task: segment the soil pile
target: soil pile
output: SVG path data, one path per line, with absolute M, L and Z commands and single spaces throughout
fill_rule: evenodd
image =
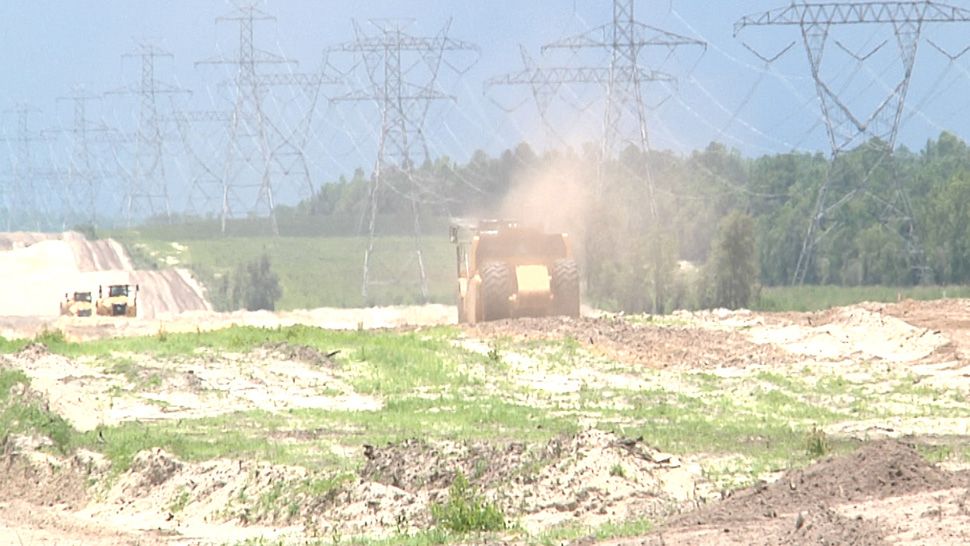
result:
M 737 332 L 686 326 L 664 326 L 649 324 L 636 324 L 624 319 L 615 317 L 591 318 L 546 317 L 542 318 L 529 318 L 483 323 L 467 329 L 471 337 L 492 338 L 509 337 L 522 340 L 547 339 L 551 340 L 574 339 L 593 352 L 600 352 L 609 357 L 655 368 L 680 367 L 702 368 L 739 367 L 783 361 L 790 358 L 783 352 L 769 345 L 753 343 L 743 334 Z
M 925 461 L 912 447 L 895 440 L 886 440 L 869 444 L 853 454 L 828 458 L 805 469 L 790 471 L 770 485 L 761 484 L 734 494 L 726 500 L 701 511 L 683 516 L 674 520 L 675 524 L 703 525 L 763 518 L 775 518 L 782 514 L 794 513 L 819 503 L 837 504 L 875 498 L 882 498 L 947 487 L 956 478 Z
M 852 454 L 830 457 L 805 469 L 788 472 L 772 484 L 760 484 L 730 495 L 720 502 L 674 518 L 650 538 L 637 542 L 646 545 L 664 544 L 668 545 L 713 542 L 728 544 L 799 545 L 837 544 L 882 545 L 891 533 L 891 522 L 879 521 L 880 512 L 865 511 L 855 516 L 846 507 L 866 504 L 966 486 L 968 482 L 964 476 L 947 472 L 925 461 L 914 448 L 893 439 L 868 444 Z
M 366 463 L 361 473 L 362 482 L 345 491 L 336 499 L 333 509 L 320 515 L 322 521 L 349 523 L 348 532 L 362 528 L 361 524 L 374 525 L 392 532 L 400 525 L 416 530 L 431 525 L 429 505 L 446 500 L 449 488 L 460 471 L 487 500 L 497 504 L 507 516 L 531 531 L 538 531 L 567 522 L 593 526 L 640 517 L 664 516 L 696 498 L 705 487 L 699 467 L 687 467 L 675 458 L 660 453 L 637 440 L 622 439 L 611 433 L 588 431 L 572 436 L 557 438 L 543 445 L 529 448 L 519 442 L 500 445 L 473 442 L 461 444 L 431 443 L 413 440 L 382 447 L 365 446 Z
M 874 306 L 865 304 L 832 309 L 820 312 L 803 314 L 779 314 L 768 318 L 763 325 L 755 325 L 745 330 L 745 334 L 755 343 L 775 346 L 791 354 L 823 361 L 844 361 L 877 360 L 900 363 L 912 363 L 930 359 L 952 342 L 938 331 L 923 328 L 882 312 Z

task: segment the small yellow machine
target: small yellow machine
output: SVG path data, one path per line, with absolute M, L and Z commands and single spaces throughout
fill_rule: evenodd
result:
M 485 220 L 472 227 L 461 224 L 453 224 L 450 231 L 451 241 L 457 246 L 458 298 L 459 322 L 468 324 L 516 317 L 567 316 L 578 317 L 580 310 L 579 268 L 573 257 L 568 235 L 561 233 L 548 234 L 540 230 L 521 226 L 516 221 L 502 220 Z
M 137 297 L 139 289 L 138 285 L 120 284 L 99 287 L 99 295 L 96 304 L 96 311 L 98 316 L 114 316 L 137 317 Z M 105 296 L 105 287 L 107 293 Z
M 72 294 L 65 293 L 65 298 L 60 305 L 60 315 L 65 316 L 89 317 L 93 315 L 92 292 L 75 292 Z

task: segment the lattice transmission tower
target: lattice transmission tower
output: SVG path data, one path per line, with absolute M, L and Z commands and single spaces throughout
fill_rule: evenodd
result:
M 374 29 L 369 33 L 354 21 L 355 41 L 327 48 L 328 53 L 349 53 L 360 59 L 362 68 L 366 71 L 367 86 L 337 97 L 333 101 L 370 102 L 377 106 L 381 120 L 376 163 L 371 179 L 366 212 L 368 241 L 364 256 L 362 283 L 362 296 L 369 301 L 374 287 L 388 285 L 415 285 L 405 279 L 412 276 L 424 302 L 429 298 L 428 282 L 421 245 L 420 207 L 432 190 L 424 186 L 415 174 L 415 159 L 420 153 L 425 161 L 430 159 L 427 141 L 426 120 L 432 104 L 440 101 L 456 99 L 439 89 L 439 80 L 444 64 L 462 73 L 447 57 L 451 55 L 480 51 L 476 45 L 449 37 L 450 22 L 435 36 L 417 36 L 406 31 L 411 21 L 397 20 L 375 20 L 370 22 Z M 391 252 L 393 244 L 385 239 L 378 224 L 381 206 L 390 198 L 406 204 L 411 219 L 412 257 L 408 264 L 397 262 Z
M 213 205 L 221 202 L 223 176 L 220 168 L 216 167 L 210 158 L 194 144 L 192 136 L 198 133 L 192 127 L 199 125 L 221 125 L 226 126 L 232 121 L 232 113 L 220 111 L 185 111 L 173 108 L 173 114 L 164 118 L 165 123 L 173 124 L 182 146 L 184 155 L 188 161 L 187 169 L 189 182 L 183 210 L 187 213 L 202 216 L 213 210 Z
M 892 159 L 909 90 L 920 41 L 927 24 L 969 22 L 970 11 L 932 1 L 909 1 L 905 2 L 850 2 L 800 3 L 744 17 L 735 23 L 735 36 L 748 27 L 789 26 L 797 27 L 808 59 L 831 149 L 832 166 L 817 195 L 815 205 L 793 274 L 793 284 L 803 284 L 812 266 L 818 245 L 827 236 L 836 232 L 841 224 L 835 213 L 854 200 L 865 197 L 871 198 L 880 210 L 879 221 L 903 238 L 910 268 L 916 280 L 927 280 L 930 274 L 906 189 Z M 838 40 L 830 39 L 837 27 L 858 26 L 888 27 L 892 30 L 898 50 L 898 80 L 890 83 L 888 93 L 872 107 L 865 109 L 855 105 L 826 69 L 826 49 L 832 42 L 861 65 L 886 44 L 861 53 L 850 50 Z M 858 146 L 878 143 L 878 151 L 882 154 L 876 165 L 889 161 L 892 174 L 891 191 L 871 191 L 871 171 L 861 179 L 847 185 L 836 183 L 834 171 L 839 156 Z
M 225 234 L 227 221 L 247 200 L 253 203 L 247 210 L 255 214 L 265 214 L 269 217 L 273 234 L 279 234 L 275 211 L 277 200 L 276 191 L 279 178 L 298 177 L 298 184 L 303 186 L 303 193 L 312 195 L 313 189 L 303 147 L 319 89 L 324 83 L 337 83 L 324 76 L 323 72 L 313 74 L 283 73 L 262 73 L 260 67 L 269 66 L 294 65 L 298 62 L 255 47 L 255 23 L 275 21 L 274 17 L 260 10 L 253 4 L 243 4 L 233 13 L 217 18 L 217 22 L 237 23 L 239 27 L 239 45 L 235 56 L 204 60 L 197 63 L 233 66 L 236 71 L 233 81 L 235 104 L 229 123 L 229 142 L 225 165 L 221 179 L 221 229 Z M 267 88 L 274 86 L 298 86 L 310 91 L 312 105 L 303 120 L 293 129 L 275 122 L 267 115 L 264 103 Z
M 131 226 L 134 218 L 162 214 L 169 220 L 172 214 L 171 199 L 165 166 L 163 119 L 159 112 L 159 99 L 165 95 L 188 94 L 188 91 L 156 79 L 156 60 L 162 58 L 173 58 L 172 54 L 152 44 L 140 43 L 135 52 L 123 56 L 140 59 L 141 63 L 141 77 L 139 82 L 108 93 L 137 95 L 140 99 L 138 127 L 135 136 L 134 162 L 132 170 L 128 174 L 121 210 L 127 226 Z
M 49 220 L 50 214 L 55 205 L 49 202 L 52 195 L 48 188 L 41 187 L 39 183 L 46 178 L 39 173 L 34 164 L 32 151 L 35 143 L 48 140 L 42 133 L 31 128 L 30 117 L 40 111 L 26 104 L 22 103 L 4 113 L 15 115 L 16 131 L 14 136 L 1 139 L 12 144 L 12 151 L 9 182 L 2 193 L 6 229 L 9 231 L 28 224 L 39 230 L 43 228 L 42 220 Z
M 568 37 L 543 46 L 542 53 L 557 50 L 568 50 L 576 52 L 587 50 L 609 53 L 609 63 L 605 66 L 590 65 L 540 66 L 523 49 L 524 70 L 487 80 L 486 88 L 501 85 L 524 85 L 530 87 L 543 119 L 550 102 L 566 85 L 591 84 L 601 87 L 606 95 L 601 146 L 601 164 L 617 154 L 623 146 L 633 145 L 646 153 L 650 148 L 648 117 L 648 106 L 645 100 L 646 86 L 651 83 L 662 82 L 670 86 L 677 84 L 675 76 L 647 66 L 646 51 L 660 48 L 672 54 L 675 50 L 685 47 L 696 47 L 706 51 L 705 42 L 642 23 L 636 18 L 635 0 L 612 0 L 613 17 L 611 22 L 594 28 L 576 36 Z M 648 169 L 644 174 L 650 195 L 653 196 L 653 183 Z M 656 213 L 654 201 L 651 197 L 651 213 Z M 628 125 L 634 126 L 633 136 L 628 131 Z
M 103 123 L 92 121 L 89 112 L 89 104 L 101 100 L 101 96 L 87 93 L 82 86 L 75 86 L 70 95 L 58 97 L 58 102 L 69 102 L 72 108 L 72 121 L 69 128 L 52 129 L 47 132 L 67 135 L 70 140 L 70 151 L 66 169 L 58 169 L 57 173 L 67 195 L 65 204 L 75 219 L 97 227 L 99 222 L 99 210 L 104 206 L 101 201 L 103 184 L 108 175 L 103 166 L 95 161 L 91 148 L 97 145 L 107 145 L 116 146 L 127 142 L 127 138 Z

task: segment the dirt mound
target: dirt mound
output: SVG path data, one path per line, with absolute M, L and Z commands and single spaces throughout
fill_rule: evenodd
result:
M 594 352 L 600 352 L 612 358 L 657 368 L 684 366 L 697 368 L 738 367 L 782 361 L 788 356 L 770 345 L 752 343 L 746 336 L 736 332 L 692 327 L 632 323 L 619 317 L 590 318 L 547 317 L 543 318 L 528 318 L 484 323 L 468 328 L 468 334 L 474 337 L 495 338 L 508 337 L 527 340 L 546 339 L 574 339 Z
M 851 519 L 837 513 L 823 503 L 800 512 L 795 518 L 792 525 L 786 530 L 773 533 L 773 543 L 780 545 L 802 545 L 806 546 L 827 545 L 882 546 L 887 544 L 883 538 L 883 534 L 875 524 L 860 518 Z
M 139 316 L 143 318 L 150 318 L 192 311 L 211 311 L 212 307 L 205 298 L 203 289 L 187 270 L 175 268 L 158 271 L 132 271 L 130 281 L 140 287 L 138 298 L 139 308 Z
M 69 458 L 61 458 L 48 454 L 54 444 L 47 438 L 6 434 L 0 441 L 0 484 L 0 501 L 16 500 L 39 506 L 61 506 L 76 510 L 88 501 L 87 483 L 90 478 L 103 472 L 106 466 L 100 456 L 86 451 L 81 451 Z
M 58 238 L 57 234 L 48 233 L 26 232 L 8 232 L 6 233 L 0 233 L 0 251 L 6 251 L 23 248 L 27 247 L 40 242 Z
M 804 314 L 779 314 L 766 319 L 763 324 L 751 326 L 743 332 L 753 343 L 772 346 L 782 349 L 792 355 L 832 362 L 868 360 L 880 360 L 888 362 L 911 363 L 935 359 L 938 352 L 946 352 L 951 340 L 937 331 L 915 326 L 903 320 L 883 313 L 879 307 L 871 304 L 864 304 L 832 309 L 821 312 Z
M 460 472 L 490 500 L 497 503 L 508 517 L 516 520 L 526 529 L 535 532 L 568 522 L 591 526 L 634 518 L 665 515 L 695 498 L 704 487 L 700 467 L 687 467 L 675 458 L 660 453 L 637 440 L 622 439 L 613 434 L 599 431 L 588 431 L 575 435 L 553 439 L 544 445 L 529 447 L 519 443 L 497 444 L 476 443 L 454 444 L 433 444 L 414 440 L 378 448 L 370 446 L 364 449 L 367 461 L 361 473 L 361 483 L 343 493 L 332 510 L 320 516 L 326 521 L 349 521 L 348 532 L 363 528 L 361 524 L 384 526 L 392 532 L 396 522 L 407 521 L 410 528 L 421 528 L 430 524 L 428 507 L 431 503 L 445 499 L 456 474 Z M 371 508 L 366 519 L 354 515 L 365 507 Z
M 284 342 L 277 343 L 268 343 L 261 346 L 259 350 L 273 356 L 276 360 L 291 361 L 296 361 L 319 367 L 334 367 L 334 362 L 332 359 L 337 353 L 326 354 L 310 346 L 295 344 Z
M 30 342 L 14 355 L 21 359 L 36 360 L 51 355 L 49 350 L 46 345 L 36 342 Z
M 481 442 L 470 442 L 459 445 L 444 443 L 434 444 L 421 440 L 412 439 L 384 447 L 365 446 L 366 463 L 360 474 L 362 479 L 395 487 L 412 493 L 425 489 L 445 489 L 449 487 L 459 472 L 476 484 L 488 485 L 508 479 L 505 473 L 510 469 L 520 467 L 526 454 L 526 446 L 517 442 L 503 447 L 497 447 Z
M 925 461 L 912 447 L 895 440 L 886 440 L 869 444 L 852 454 L 828 458 L 805 469 L 790 471 L 771 485 L 761 484 L 736 493 L 726 500 L 703 510 L 676 518 L 674 523 L 698 525 L 777 517 L 781 514 L 793 513 L 818 503 L 836 504 L 874 498 L 876 499 L 949 487 L 958 479 Z
M 137 454 L 133 461 L 130 469 L 131 473 L 141 478 L 133 482 L 126 493 L 138 496 L 144 492 L 149 492 L 154 488 L 166 482 L 182 469 L 183 464 L 160 449 L 157 448 Z
M 90 241 L 82 234 L 75 232 L 66 232 L 59 237 L 72 246 L 78 270 L 82 272 L 133 270 L 133 264 L 121 244 L 111 239 Z

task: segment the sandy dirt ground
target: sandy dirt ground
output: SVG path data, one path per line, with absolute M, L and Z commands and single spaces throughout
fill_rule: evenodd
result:
M 865 304 L 807 314 L 714 311 L 653 318 L 596 316 L 503 321 L 461 329 L 455 344 L 485 354 L 495 345 L 567 339 L 592 357 L 649 370 L 670 391 L 688 387 L 677 383 L 678 374 L 696 372 L 731 378 L 768 370 L 782 375 L 808 369 L 880 391 L 879 378 L 888 374 L 951 392 L 956 409 L 943 417 L 897 417 L 838 422 L 825 429 L 830 436 L 868 442 L 856 453 L 824 459 L 807 468 L 780 473 L 745 489 L 728 492 L 708 481 L 699 456 L 676 457 L 584 422 L 584 432 L 539 443 L 411 440 L 341 453 L 359 469 L 355 478 L 324 496 L 299 486 L 314 478 L 306 468 L 246 460 L 184 461 L 157 448 L 139 453 L 130 469 L 108 480 L 109 463 L 98 453 L 52 454 L 43 438 L 4 436 L 0 456 L 0 544 L 229 544 L 250 538 L 281 539 L 296 544 L 314 537 L 325 542 L 362 533 L 380 537 L 429 527 L 428 504 L 443 499 L 458 470 L 467 475 L 526 530 L 535 533 L 568 523 L 591 527 L 641 517 L 662 523 L 650 535 L 620 540 L 577 539 L 572 544 L 970 544 L 970 480 L 964 467 L 929 464 L 911 445 L 940 437 L 968 441 L 970 417 L 970 300 L 925 303 Z M 118 362 L 55 355 L 36 345 L 4 357 L 0 365 L 23 371 L 31 380 L 31 390 L 13 395 L 38 398 L 81 431 L 129 422 L 168 422 L 254 410 L 276 414 L 309 408 L 338 412 L 375 412 L 384 407 L 381 398 L 354 392 L 350 375 L 319 352 L 282 344 L 243 354 L 201 352 L 183 359 L 162 360 L 117 354 Z M 414 308 L 217 314 L 206 311 L 125 321 L 17 317 L 0 320 L 0 335 L 26 338 L 45 327 L 60 329 L 76 340 L 219 328 L 234 324 L 265 326 L 305 324 L 327 328 L 400 328 L 453 323 L 454 309 L 445 305 Z M 511 384 L 553 395 L 552 403 L 564 408 L 585 389 L 650 388 L 652 383 L 627 371 L 606 372 L 579 364 L 572 370 L 544 370 L 511 349 L 506 354 Z M 283 511 L 262 509 L 255 500 L 278 493 Z M 293 429 L 290 433 L 316 439 L 334 431 Z M 114 366 L 131 366 L 133 373 L 111 371 Z M 191 509 L 174 509 L 182 497 Z
M 201 286 L 195 282 L 187 270 L 136 271 L 124 248 L 114 240 L 89 241 L 81 234 L 74 232 L 59 234 L 17 233 L 0 233 L 0 278 L 4 279 L 4 292 L 0 302 L 0 317 L 57 317 L 65 294 L 77 291 L 90 291 L 96 298 L 99 286 L 111 284 L 132 284 L 140 286 L 139 305 L 139 316 L 146 318 L 181 312 L 211 310 Z

